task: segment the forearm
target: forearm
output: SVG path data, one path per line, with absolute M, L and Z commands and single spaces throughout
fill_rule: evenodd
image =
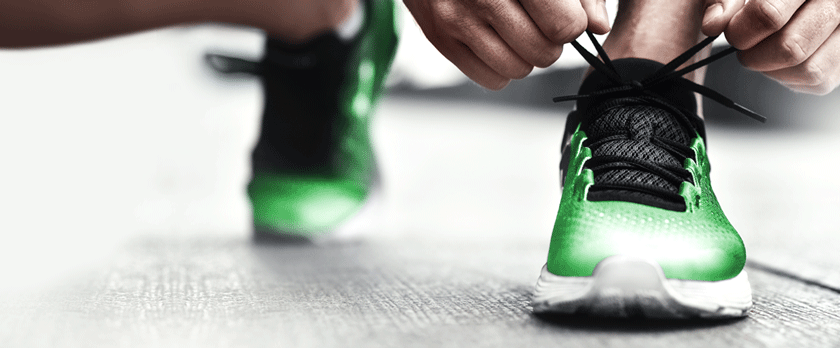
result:
M 0 0 L 0 47 L 28 47 L 61 44 L 83 41 L 183 23 L 210 21 L 216 20 L 219 7 L 216 0 L 24 0 Z
M 294 42 L 304 41 L 319 33 L 333 29 L 345 19 L 358 4 L 358 0 L 0 0 L 0 48 L 29 47 L 71 43 L 96 39 L 174 25 L 207 22 L 220 22 L 251 26 L 264 30 L 271 36 Z

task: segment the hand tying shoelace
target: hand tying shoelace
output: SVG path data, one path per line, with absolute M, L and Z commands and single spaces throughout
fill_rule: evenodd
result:
M 598 97 L 615 96 L 625 93 L 645 95 L 651 97 L 656 97 L 655 93 L 650 89 L 664 82 L 673 81 L 685 88 L 701 94 L 725 106 L 757 120 L 761 122 L 767 122 L 765 117 L 738 104 L 710 88 L 695 83 L 681 77 L 686 74 L 700 68 L 737 51 L 733 46 L 679 70 L 675 70 L 690 59 L 701 50 L 713 42 L 718 36 L 708 37 L 668 63 L 650 76 L 640 81 L 636 80 L 626 81 L 619 74 L 603 48 L 590 31 L 585 31 L 603 60 L 602 61 L 582 47 L 576 40 L 570 43 L 594 69 L 604 74 L 616 84 L 615 88 L 601 90 L 591 94 L 554 97 L 553 102 L 559 102 Z

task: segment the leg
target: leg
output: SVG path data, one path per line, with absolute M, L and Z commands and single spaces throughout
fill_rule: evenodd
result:
M 704 6 L 703 1 L 640 0 L 642 1 L 620 1 L 619 10 L 612 29 L 603 46 L 608 55 L 613 59 L 628 58 L 641 58 L 666 63 L 696 44 L 702 39 L 701 28 Z M 684 77 L 702 84 L 706 68 L 702 68 Z M 710 50 L 706 49 L 689 61 L 692 63 L 709 55 Z
M 676 57 L 701 40 L 700 31 L 703 7 L 703 3 L 699 1 L 642 0 L 638 1 L 623 1 L 619 3 L 619 11 L 610 34 L 602 46 L 612 59 L 629 58 L 643 58 L 665 63 Z

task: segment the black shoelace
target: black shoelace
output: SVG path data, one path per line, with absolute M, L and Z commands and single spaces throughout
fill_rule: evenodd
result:
M 315 65 L 316 61 L 314 55 L 304 54 L 294 55 L 290 54 L 285 56 L 277 55 L 272 56 L 270 60 L 260 61 L 256 61 L 235 57 L 211 53 L 205 54 L 205 59 L 209 65 L 217 71 L 227 74 L 234 74 L 239 73 L 255 75 L 264 75 L 267 65 L 274 65 L 282 68 L 295 69 L 301 69 L 310 68 Z
M 701 50 L 713 42 L 718 36 L 708 37 L 668 63 L 650 76 L 640 81 L 627 81 L 623 80 L 602 47 L 591 32 L 587 30 L 587 34 L 603 61 L 600 60 L 580 45 L 576 40 L 570 43 L 594 69 L 606 75 L 617 87 L 598 91 L 585 95 L 577 95 L 554 97 L 553 102 L 559 102 L 598 97 L 607 97 L 611 95 L 618 95 L 624 92 L 635 91 L 654 96 L 650 88 L 667 81 L 674 81 L 681 86 L 711 99 L 725 106 L 764 123 L 767 118 L 734 102 L 716 91 L 683 78 L 684 75 L 737 51 L 733 46 L 679 70 L 675 69 L 685 63 Z
M 599 114 L 607 109 L 617 107 L 647 105 L 666 110 L 685 129 L 696 129 L 695 124 L 702 124 L 701 118 L 692 109 L 691 111 L 676 107 L 667 102 L 667 98 L 654 91 L 652 87 L 668 82 L 678 87 L 693 91 L 761 122 L 765 122 L 766 118 L 734 102 L 716 91 L 683 78 L 684 75 L 737 51 L 733 46 L 677 71 L 677 69 L 705 47 L 712 43 L 717 37 L 709 37 L 697 44 L 644 79 L 628 81 L 621 77 L 601 45 L 597 41 L 592 33 L 586 32 L 602 59 L 596 57 L 581 46 L 577 41 L 573 41 L 572 45 L 594 69 L 602 74 L 613 83 L 614 87 L 598 90 L 588 94 L 555 97 L 553 102 L 559 102 L 583 99 L 602 99 L 606 98 L 612 100 L 588 111 L 589 115 Z M 630 154 L 592 156 L 586 163 L 586 167 L 592 170 L 596 176 L 602 173 L 619 170 L 634 170 L 652 174 L 678 188 L 683 181 L 693 183 L 692 174 L 681 166 L 658 163 L 648 159 Z M 612 190 L 635 192 L 654 196 L 678 206 L 684 206 L 684 199 L 676 191 L 668 190 L 659 185 L 627 179 L 622 182 L 610 184 L 597 182 L 590 188 L 590 192 Z M 654 136 L 649 139 L 651 144 L 667 152 L 682 164 L 686 158 L 694 158 L 694 152 L 688 145 L 661 136 Z M 629 140 L 627 133 L 600 137 L 589 137 L 584 144 L 595 152 L 597 148 L 611 142 Z M 695 135 L 688 133 L 689 139 Z

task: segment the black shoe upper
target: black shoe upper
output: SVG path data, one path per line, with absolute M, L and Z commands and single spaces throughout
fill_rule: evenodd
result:
M 340 105 L 341 95 L 348 79 L 348 69 L 355 40 L 346 41 L 341 39 L 333 32 L 328 32 L 302 44 L 290 44 L 277 39 L 267 38 L 264 57 L 258 62 L 217 54 L 206 55 L 209 64 L 222 73 L 244 73 L 258 76 L 262 81 L 265 101 L 262 116 L 260 136 L 252 153 L 252 172 L 265 172 L 277 174 L 328 175 L 335 166 L 335 158 L 341 135 L 347 125 L 347 120 Z
M 678 193 L 683 182 L 693 183 L 692 174 L 683 167 L 687 158 L 697 159 L 690 145 L 698 135 L 705 141 L 704 121 L 697 114 L 694 91 L 757 119 L 763 120 L 762 116 L 756 114 L 709 89 L 680 77 L 735 50 L 730 49 L 680 70 L 675 70 L 715 38 L 708 38 L 668 64 L 663 64 L 649 60 L 633 58 L 611 61 L 592 35 L 588 33 L 603 60 L 598 60 L 575 42 L 574 46 L 595 69 L 582 83 L 578 95 L 555 98 L 555 101 L 577 100 L 577 107 L 567 119 L 561 163 L 561 180 L 565 180 L 565 170 L 568 166 L 569 140 L 578 127 L 588 136 L 584 143 L 592 152 L 592 157 L 584 163 L 584 168 L 592 170 L 595 181 L 586 194 L 589 201 L 626 201 L 676 211 L 686 211 L 685 199 Z
M 272 39 L 267 40 L 265 56 L 261 63 L 260 75 L 264 84 L 265 102 L 259 139 L 252 155 L 253 172 L 328 174 L 342 129 L 345 118 L 340 116 L 339 94 L 346 79 L 346 70 L 350 56 L 350 44 L 343 41 L 331 32 L 302 45 L 291 45 Z
M 619 95 L 579 100 L 577 108 L 567 119 L 566 136 L 570 136 L 578 124 L 587 135 L 586 145 L 592 150 L 592 157 L 584 166 L 593 171 L 595 184 L 589 189 L 587 199 L 594 201 L 626 201 L 678 211 L 685 211 L 685 202 L 678 193 L 681 181 L 693 182 L 690 173 L 683 168 L 683 161 L 692 154 L 689 147 L 696 134 L 704 135 L 703 121 L 692 116 L 696 111 L 696 102 L 692 92 L 671 83 L 664 83 L 656 86 L 657 96 L 650 95 L 636 91 L 627 91 Z M 642 59 L 623 59 L 612 62 L 622 79 L 638 81 L 660 69 L 664 64 Z M 614 83 L 599 71 L 594 71 L 582 84 L 579 94 L 585 94 L 616 87 Z

